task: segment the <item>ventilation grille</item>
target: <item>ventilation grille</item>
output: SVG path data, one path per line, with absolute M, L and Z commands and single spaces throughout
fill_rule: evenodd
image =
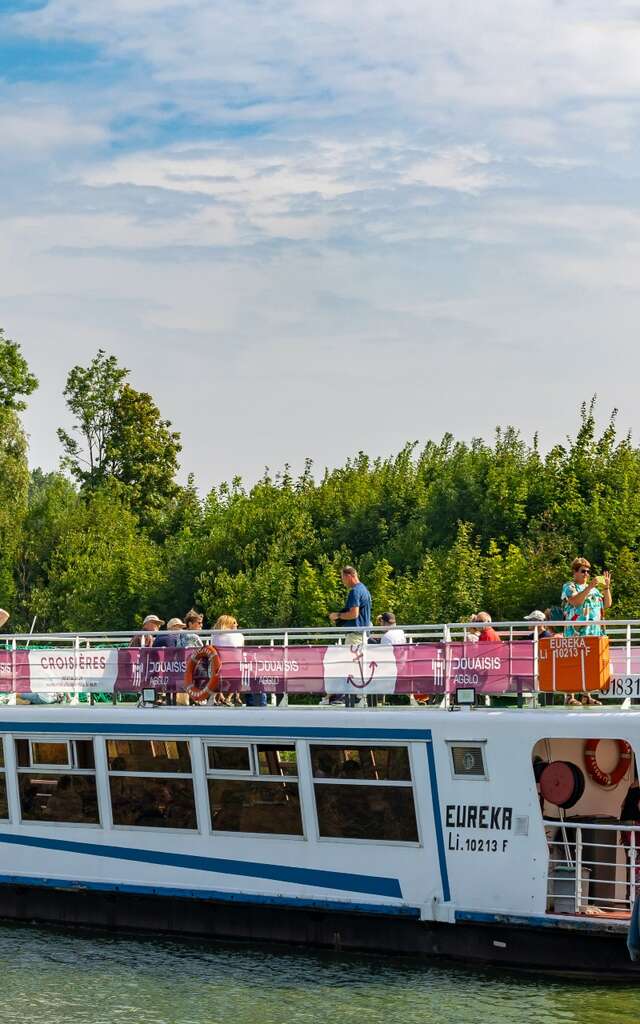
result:
M 454 775 L 460 777 L 484 777 L 486 774 L 484 760 L 484 752 L 482 746 L 458 745 L 451 745 Z

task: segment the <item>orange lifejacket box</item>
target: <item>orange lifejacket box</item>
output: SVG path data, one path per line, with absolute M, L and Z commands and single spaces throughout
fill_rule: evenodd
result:
M 541 638 L 538 643 L 538 686 L 540 691 L 570 693 L 581 691 L 585 692 L 603 689 L 609 685 L 611 674 L 609 640 L 608 636 L 557 636 Z

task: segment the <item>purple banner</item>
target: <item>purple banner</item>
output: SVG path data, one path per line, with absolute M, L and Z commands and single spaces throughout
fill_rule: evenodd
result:
M 472 686 L 483 695 L 534 689 L 534 651 L 532 641 L 507 643 L 420 643 L 398 646 L 355 643 L 334 646 L 242 647 L 217 648 L 222 662 L 219 687 L 224 691 L 305 694 L 359 693 L 440 695 L 454 691 L 457 686 Z M 191 651 L 177 648 L 71 649 L 0 651 L 0 692 L 135 692 L 152 687 L 161 691 L 178 692 L 183 690 L 186 663 Z

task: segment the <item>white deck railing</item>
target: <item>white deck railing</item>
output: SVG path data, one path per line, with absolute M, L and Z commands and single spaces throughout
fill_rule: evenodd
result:
M 500 644 L 471 643 L 471 630 L 478 628 L 468 622 L 403 625 L 407 641 L 406 647 L 395 648 L 398 685 L 390 688 L 383 664 L 379 666 L 371 685 L 365 684 L 368 693 L 384 692 L 445 694 L 459 685 L 477 685 L 478 693 L 489 696 L 502 693 L 533 694 L 538 688 L 538 647 L 536 623 L 521 620 L 492 623 L 504 642 Z M 344 677 L 363 667 L 375 662 L 376 643 L 385 631 L 381 626 L 368 629 L 325 626 L 241 630 L 245 646 L 242 658 L 246 672 L 254 671 L 252 690 L 263 686 L 255 665 L 261 661 L 282 662 L 295 657 L 308 663 L 296 681 L 287 669 L 278 683 L 264 686 L 268 692 L 324 692 L 321 667 L 316 682 L 309 666 L 313 647 L 322 667 L 323 651 L 336 647 L 344 649 L 344 659 L 335 652 L 325 657 L 335 666 L 336 661 L 344 661 Z M 38 657 L 44 651 L 54 651 L 61 668 L 88 662 L 86 652 L 109 652 L 122 663 L 117 689 L 124 692 L 129 655 L 123 653 L 140 630 L 9 634 L 0 637 L 0 690 L 29 690 L 29 681 L 49 677 L 49 691 L 56 664 Z M 613 674 L 621 692 L 609 696 L 640 697 L 640 620 L 610 620 L 601 623 L 609 639 Z M 162 689 L 163 659 L 154 646 L 152 658 L 147 653 L 130 671 L 138 690 L 140 682 Z M 65 677 L 61 690 L 100 692 L 98 673 L 91 685 L 80 667 L 60 674 Z M 560 636 L 564 636 L 564 622 L 538 624 L 539 628 L 551 628 Z M 302 677 L 312 681 L 305 691 L 295 687 Z M 233 689 L 233 670 L 224 668 L 223 675 Z M 199 632 L 204 643 L 212 641 L 211 629 Z M 482 667 L 482 658 L 490 653 L 495 665 Z M 170 687 L 184 674 L 174 667 Z M 277 648 L 270 660 L 264 649 Z M 146 661 L 153 661 L 156 668 L 147 670 Z M 333 679 L 341 672 L 332 670 Z
M 579 823 L 560 820 L 545 819 L 544 823 L 549 853 L 548 886 L 548 908 L 551 913 L 582 915 L 606 912 L 623 916 L 630 913 L 640 886 L 640 826 L 586 820 Z

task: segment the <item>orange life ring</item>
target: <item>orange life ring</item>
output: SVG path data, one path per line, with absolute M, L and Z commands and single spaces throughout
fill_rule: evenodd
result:
M 184 682 L 185 690 L 195 702 L 205 702 L 211 694 L 219 689 L 220 676 L 222 661 L 217 649 L 211 645 L 207 645 L 191 654 L 186 664 Z M 197 672 L 199 666 L 204 660 L 208 661 L 206 680 L 203 684 L 198 681 Z
M 626 741 L 620 740 L 614 741 L 618 744 L 619 756 L 618 763 L 611 772 L 604 772 L 597 763 L 597 749 L 601 739 L 588 739 L 585 744 L 584 757 L 586 769 L 589 775 L 596 783 L 605 788 L 613 788 L 618 785 L 628 770 L 632 757 L 632 749 Z

